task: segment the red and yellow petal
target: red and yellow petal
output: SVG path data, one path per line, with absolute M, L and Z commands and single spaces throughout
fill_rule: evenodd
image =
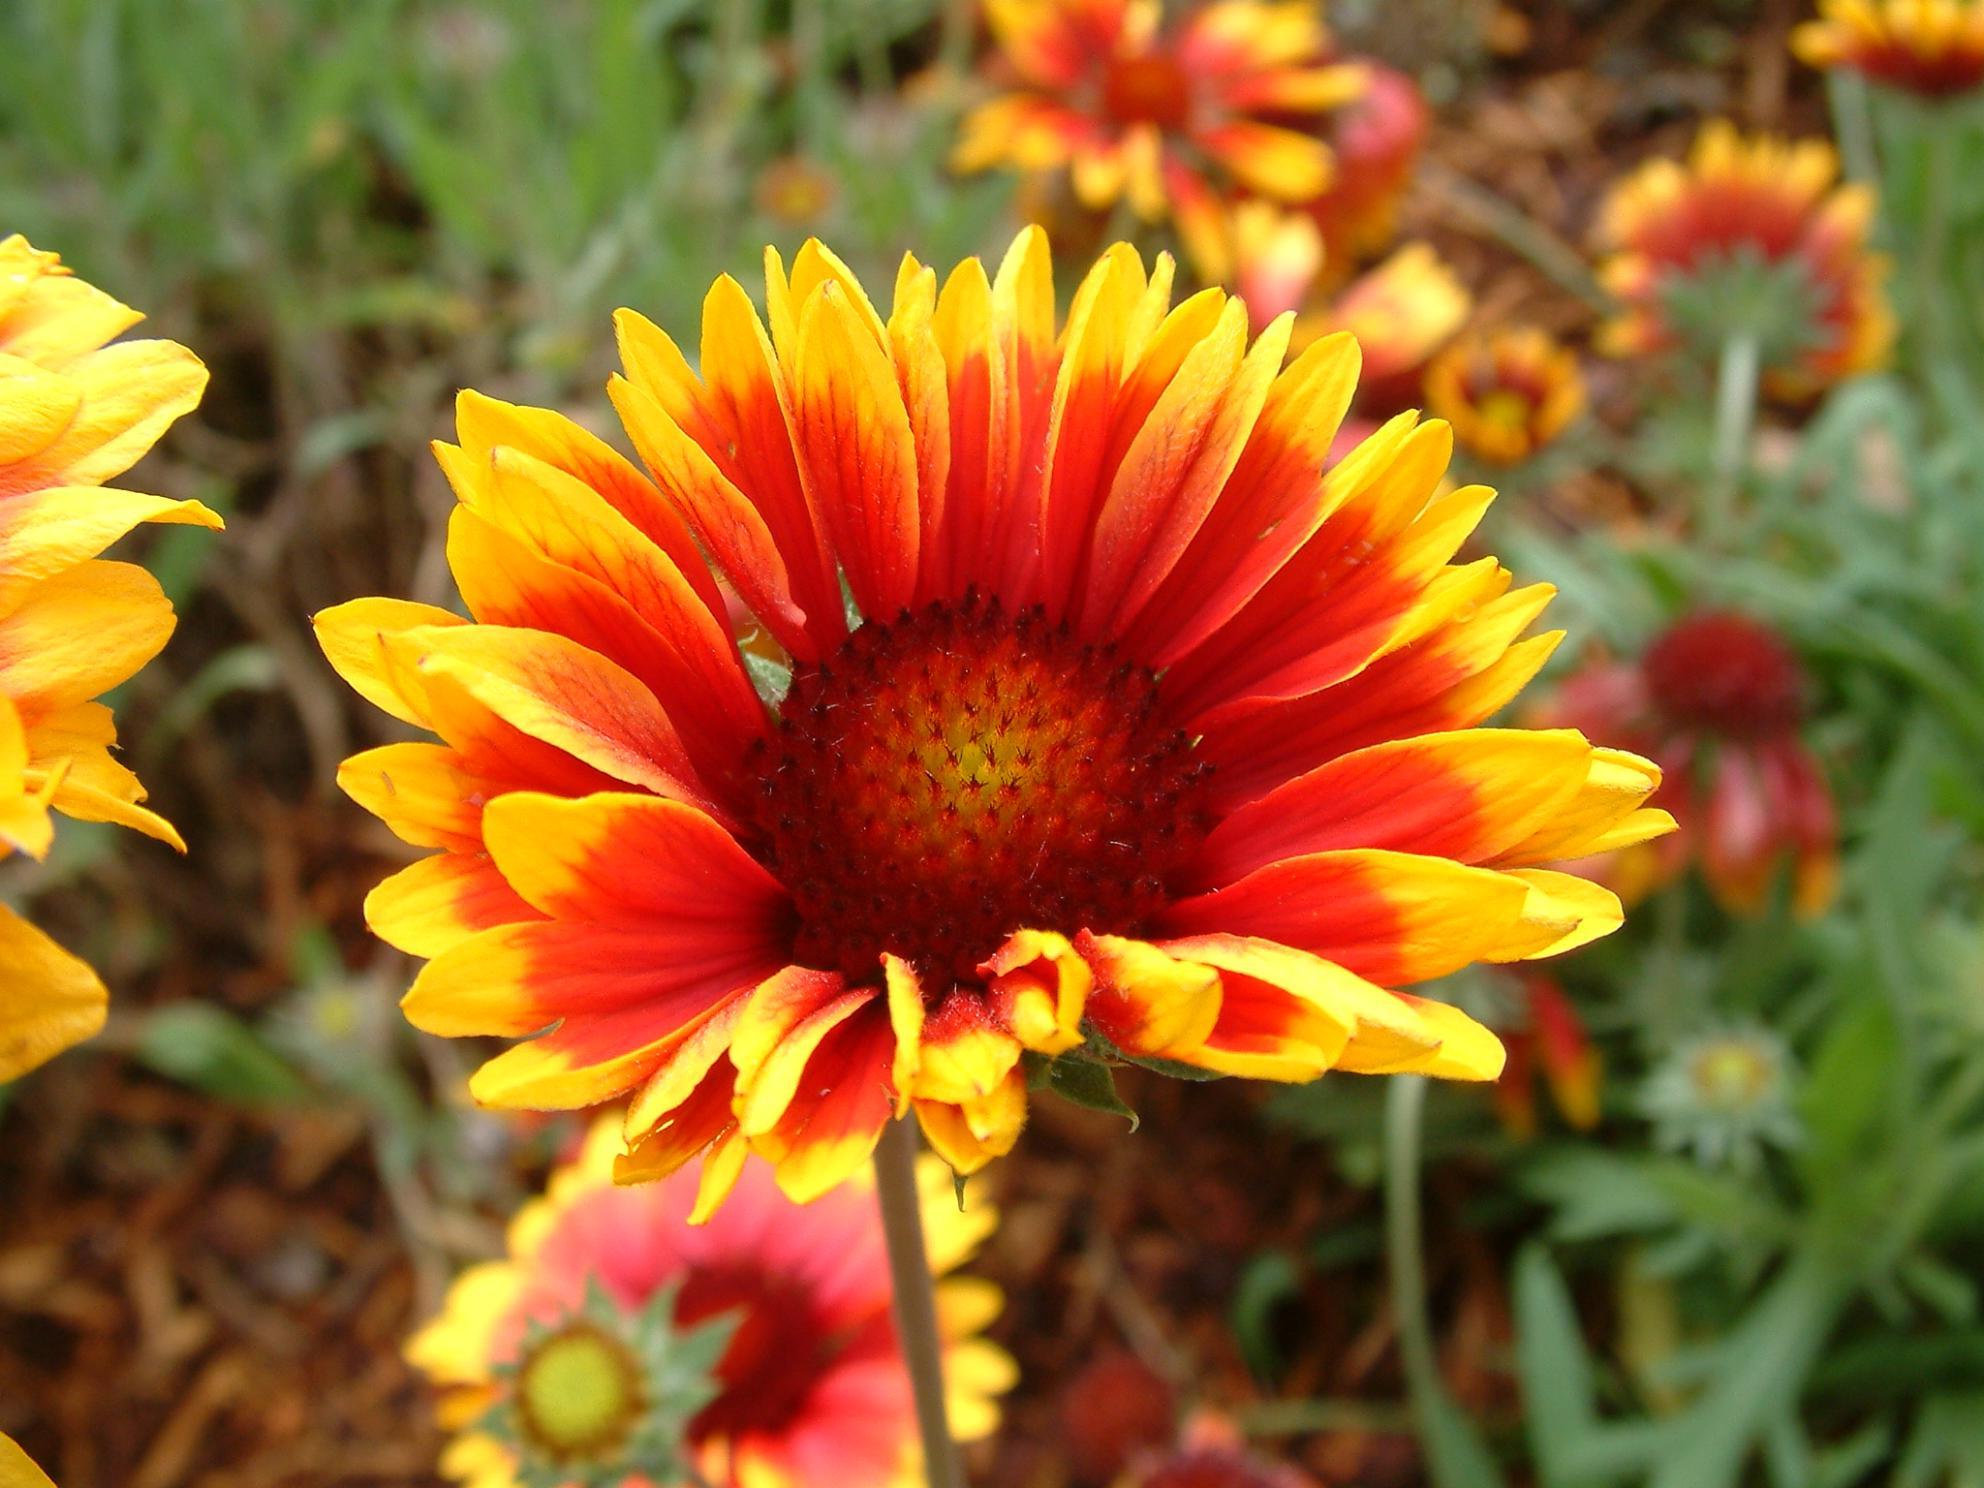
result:
M 1450 973 L 1478 961 L 1507 961 L 1545 954 L 1576 927 L 1563 917 L 1574 906 L 1538 893 L 1520 876 L 1414 854 L 1366 849 L 1320 853 L 1270 864 L 1221 889 L 1177 901 L 1165 911 L 1163 928 L 1169 937 L 1223 932 L 1272 940 L 1319 955 L 1381 985 L 1406 985 Z
M 791 364 L 794 440 L 812 497 L 822 512 L 857 605 L 865 615 L 887 620 L 909 605 L 915 594 L 921 524 L 918 509 L 918 464 L 916 440 L 885 346 L 879 343 L 839 279 L 823 281 L 800 306 L 796 353 Z
M 447 746 L 423 742 L 406 742 L 377 747 L 349 757 L 338 766 L 339 788 L 411 845 L 471 852 L 480 850 L 483 805 L 501 787 L 468 769 L 460 754 Z
M 1142 1058 L 1179 1059 L 1202 1046 L 1216 1025 L 1220 1008 L 1220 977 L 1214 968 L 1178 961 L 1148 942 L 1114 935 L 1097 936 L 1084 931 L 1074 941 L 1095 978 L 1087 1007 L 1088 1022 L 1119 1050 Z
M 416 686 L 449 683 L 510 727 L 614 779 L 718 810 L 700 781 L 674 727 L 651 692 L 623 668 L 561 635 L 536 630 L 488 625 L 417 628 L 384 638 L 389 663 L 403 667 Z
M 1271 862 L 1318 852 L 1370 847 L 1432 855 L 1467 863 L 1528 863 L 1581 855 L 1574 849 L 1597 833 L 1608 831 L 1642 802 L 1658 782 L 1658 771 L 1640 760 L 1643 772 L 1626 765 L 1633 757 L 1595 749 L 1576 730 L 1476 729 L 1388 742 L 1340 756 L 1234 811 L 1215 828 L 1202 848 L 1201 871 L 1207 884 L 1227 883 Z
M 1015 933 L 977 970 L 988 979 L 986 997 L 1000 1025 L 1026 1049 L 1043 1054 L 1058 1054 L 1080 1046 L 1084 1037 L 1081 1026 L 1093 980 L 1088 963 L 1066 937 L 1054 931 L 1023 930 Z
M 365 923 L 381 940 L 410 955 L 433 959 L 483 930 L 542 917 L 518 895 L 487 855 L 479 852 L 441 852 L 419 860 L 385 878 L 368 893 L 364 903 Z
M 754 1150 L 772 1162 L 780 1189 L 796 1202 L 807 1202 L 843 1182 L 870 1157 L 897 1102 L 892 1077 L 896 1041 L 885 998 L 871 988 L 847 988 L 839 974 L 788 968 L 757 987 L 738 1025 L 731 1049 L 738 1070 L 735 1109 L 739 1125 Z
M 933 1150 L 960 1176 L 975 1173 L 1013 1149 L 1025 1124 L 1027 1112 L 1027 1086 L 1023 1070 L 1015 1066 L 998 1084 L 981 1096 L 957 1103 L 918 1099 L 913 1105 L 919 1124 Z

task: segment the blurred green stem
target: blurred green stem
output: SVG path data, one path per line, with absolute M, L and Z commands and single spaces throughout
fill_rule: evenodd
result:
M 1755 417 L 1760 369 L 1760 341 L 1754 330 L 1736 329 L 1724 340 L 1717 373 L 1713 477 L 1701 517 L 1701 536 L 1712 550 L 1720 547 L 1728 537 L 1748 461 Z
M 1386 1084 L 1384 1197 L 1386 1249 L 1400 1353 L 1410 1401 L 1423 1439 L 1430 1435 L 1442 1392 L 1429 1320 L 1422 1242 L 1420 1167 L 1426 1078 L 1412 1075 L 1394 1075 Z
M 1957 136 L 1955 129 L 1934 120 L 1919 132 L 1924 148 L 1924 194 L 1917 249 L 1915 312 L 1925 373 L 1937 371 L 1947 355 L 1950 308 L 1944 279 L 1954 166 L 1953 151 Z
M 913 1120 L 898 1119 L 888 1122 L 874 1156 L 874 1166 L 891 1276 L 896 1330 L 905 1363 L 911 1378 L 929 1488 L 966 1488 L 961 1463 L 949 1431 L 933 1283 L 926 1252 L 916 1171 L 917 1135 Z
M 1826 77 L 1830 107 L 1848 179 L 1867 183 L 1878 191 L 1880 186 L 1879 158 L 1875 146 L 1868 87 L 1865 78 L 1851 68 L 1839 67 L 1828 70 Z

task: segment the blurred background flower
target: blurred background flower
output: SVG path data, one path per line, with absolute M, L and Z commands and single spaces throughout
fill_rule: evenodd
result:
M 510 1224 L 506 1257 L 467 1269 L 451 1288 L 443 1313 L 410 1340 L 407 1354 L 441 1389 L 441 1420 L 456 1436 L 441 1460 L 446 1474 L 475 1488 L 573 1480 L 613 1486 L 673 1481 L 670 1472 L 772 1488 L 861 1488 L 918 1482 L 920 1458 L 908 1378 L 891 1323 L 889 1274 L 872 1187 L 858 1182 L 803 1208 L 782 1197 L 763 1168 L 746 1173 L 730 1203 L 704 1226 L 689 1225 L 697 1187 L 690 1174 L 633 1188 L 613 1183 L 620 1119 L 600 1118 L 579 1153 Z M 998 1288 L 968 1277 L 947 1277 L 938 1288 L 953 1432 L 977 1440 L 998 1423 L 997 1397 L 1012 1385 L 1011 1359 L 976 1336 L 1000 1310 Z M 931 1267 L 943 1276 L 970 1259 L 996 1225 L 996 1212 L 982 1201 L 961 1207 L 942 1164 L 930 1159 L 920 1174 Z
M 1984 82 L 1984 5 L 1974 0 L 1821 0 L 1818 19 L 1801 23 L 1792 34 L 1792 48 L 1801 59 L 1817 68 L 1849 68 L 1876 82 L 1934 100 L 1970 92 Z

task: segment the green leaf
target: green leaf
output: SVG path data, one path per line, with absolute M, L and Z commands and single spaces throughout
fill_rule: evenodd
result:
M 1505 1488 L 1505 1482 L 1492 1454 L 1467 1415 L 1443 1391 L 1429 1395 L 1420 1403 L 1419 1424 L 1431 1482 L 1435 1488 Z
M 310 1089 L 301 1076 L 266 1044 L 251 1026 L 216 1004 L 188 1002 L 160 1008 L 145 1019 L 135 1056 L 151 1069 L 211 1095 L 246 1104 L 292 1103 L 307 1098 Z
M 1230 1309 L 1231 1329 L 1249 1368 L 1257 1378 L 1272 1381 L 1280 1375 L 1284 1362 L 1272 1327 L 1275 1310 L 1299 1294 L 1302 1274 L 1296 1261 L 1284 1252 L 1270 1251 L 1252 1256 L 1239 1276 Z
M 1123 1117 L 1135 1131 L 1141 1119 L 1122 1101 L 1116 1091 L 1111 1066 L 1076 1054 L 1063 1054 L 1046 1063 L 1044 1074 L 1045 1085 L 1063 1098 L 1081 1107 Z

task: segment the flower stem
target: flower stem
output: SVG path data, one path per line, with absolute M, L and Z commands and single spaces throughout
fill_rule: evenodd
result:
M 1925 373 L 1937 373 L 1948 354 L 1950 307 L 1946 281 L 1946 266 L 1954 167 L 1953 129 L 1932 125 L 1923 131 L 1925 185 L 1917 251 L 1918 256 L 1915 315 Z
M 929 1488 L 964 1488 L 965 1481 L 947 1419 L 933 1281 L 926 1254 L 916 1173 L 917 1138 L 913 1122 L 904 1118 L 888 1122 L 876 1151 L 874 1165 L 891 1275 L 897 1333 L 912 1383 Z
M 1428 1314 L 1422 1244 L 1420 1160 L 1426 1078 L 1399 1074 L 1387 1081 L 1384 1129 L 1384 1212 L 1386 1249 L 1401 1360 L 1413 1408 L 1423 1429 L 1441 1392 Z
M 1717 375 L 1714 444 L 1714 476 L 1702 520 L 1702 535 L 1709 548 L 1718 547 L 1727 536 L 1747 462 L 1754 425 L 1760 368 L 1760 342 L 1754 331 L 1737 330 L 1724 341 Z

